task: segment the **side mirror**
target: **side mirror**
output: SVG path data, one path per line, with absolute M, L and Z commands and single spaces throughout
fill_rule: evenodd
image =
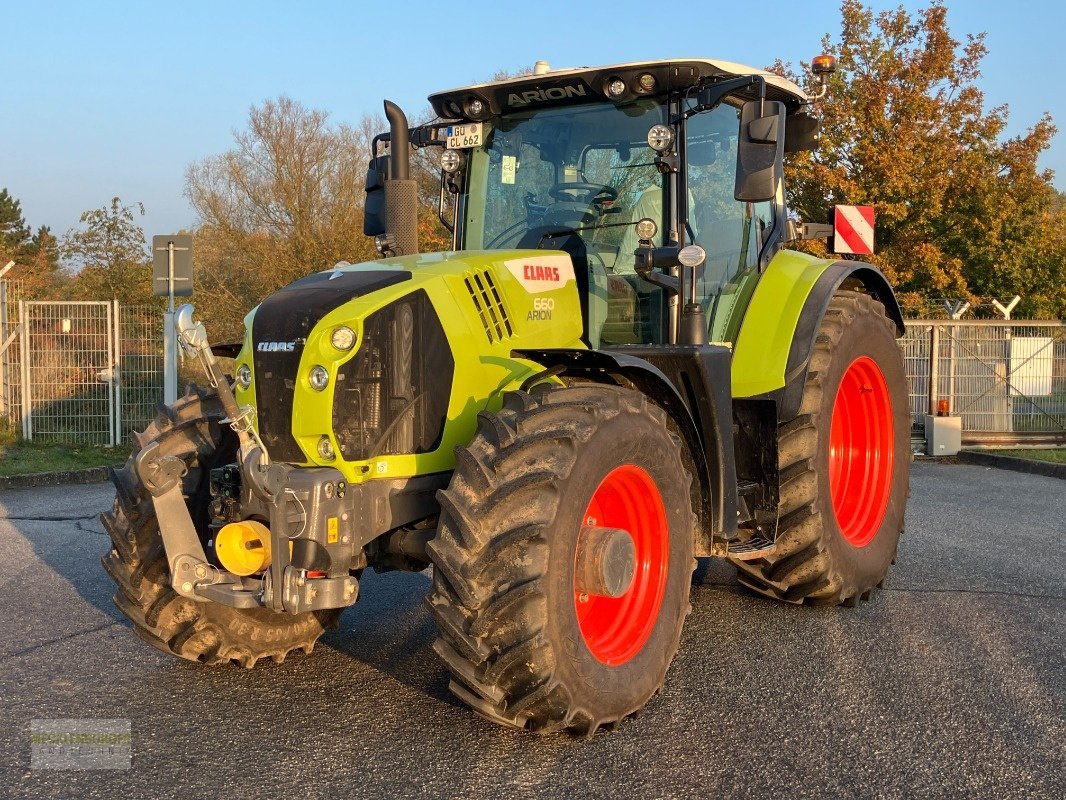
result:
M 798 112 L 788 117 L 786 123 L 785 153 L 805 151 L 817 149 L 819 142 L 820 120 L 816 117 L 805 112 Z
M 385 181 L 389 173 L 389 155 L 382 155 L 371 159 L 368 168 L 365 189 L 364 219 L 363 234 L 369 236 L 378 236 L 386 233 Z
M 783 177 L 783 158 L 786 133 L 786 110 L 783 103 L 776 101 L 756 101 L 745 102 L 741 112 L 735 190 L 735 199 L 739 201 L 756 202 L 772 200 Z

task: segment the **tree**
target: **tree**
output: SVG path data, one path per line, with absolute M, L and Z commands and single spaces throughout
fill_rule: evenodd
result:
M 19 297 L 31 299 L 53 295 L 64 282 L 64 277 L 61 272 L 58 243 L 47 226 L 41 226 L 33 236 L 22 215 L 20 202 L 3 189 L 0 193 L 0 269 L 10 261 L 14 261 L 15 265 L 5 277 L 19 282 Z
M 1023 135 L 1001 141 L 1008 117 L 1007 106 L 985 110 L 983 93 L 975 86 L 986 51 L 983 34 L 967 35 L 965 45 L 953 38 L 947 25 L 947 7 L 939 0 L 911 15 L 902 7 L 875 14 L 858 0 L 843 0 L 840 40 L 823 40 L 826 51 L 837 56 L 840 70 L 831 79 L 828 95 L 815 103 L 822 120 L 822 145 L 818 151 L 791 155 L 788 166 L 789 203 L 806 219 L 821 221 L 833 204 L 869 204 L 877 209 L 876 254 L 873 258 L 900 290 L 928 297 L 1024 296 L 1030 309 L 1055 304 L 1063 282 L 1062 263 L 1054 264 L 1048 243 L 1060 238 L 1065 220 L 1048 172 L 1037 171 L 1037 157 L 1049 147 L 1055 128 L 1047 114 Z
M 250 108 L 247 130 L 235 133 L 235 149 L 189 166 L 186 175 L 186 194 L 201 221 L 195 241 L 198 305 L 210 327 L 226 337 L 239 336 L 243 313 L 279 287 L 303 275 L 326 268 L 342 260 L 357 261 L 373 257 L 372 243 L 362 235 L 362 197 L 368 152 L 361 133 L 345 125 L 330 126 L 326 112 L 310 110 L 290 98 L 281 97 Z
M 66 277 L 63 273 L 60 258 L 60 243 L 52 233 L 49 226 L 41 225 L 29 242 L 23 246 L 19 261 L 23 268 L 21 272 L 22 294 L 26 297 L 40 298 L 55 294 L 60 291 L 66 282 Z
M 0 257 L 12 258 L 28 241 L 30 237 L 30 231 L 27 227 L 23 217 L 19 200 L 11 196 L 5 187 L 0 192 Z M 0 267 L 7 263 L 6 259 Z
M 144 232 L 136 222 L 136 214 L 144 216 L 143 204 L 123 205 L 120 197 L 114 197 L 107 206 L 85 212 L 79 217 L 84 229 L 73 229 L 65 234 L 61 252 L 75 273 L 69 289 L 73 297 L 91 299 L 113 298 L 125 304 L 138 305 L 156 303 L 152 291 L 152 275 Z

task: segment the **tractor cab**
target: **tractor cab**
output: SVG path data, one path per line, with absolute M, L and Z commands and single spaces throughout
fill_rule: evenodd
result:
M 584 303 L 584 339 L 591 348 L 623 344 L 700 343 L 735 339 L 740 314 L 761 269 L 782 245 L 787 227 L 781 178 L 783 151 L 813 147 L 817 123 L 807 112 L 809 98 L 797 84 L 764 71 L 720 60 L 642 62 L 601 68 L 551 71 L 541 61 L 532 75 L 437 93 L 429 97 L 435 112 L 448 122 L 414 130 L 411 141 L 441 146 L 441 220 L 452 232 L 454 250 L 562 249 L 572 257 Z

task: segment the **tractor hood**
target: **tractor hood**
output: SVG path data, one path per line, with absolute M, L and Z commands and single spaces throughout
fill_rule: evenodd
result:
M 429 457 L 446 446 L 452 418 L 472 418 L 509 384 L 528 375 L 537 366 L 512 356 L 512 351 L 527 348 L 581 347 L 582 319 L 576 275 L 569 255 L 560 251 L 519 250 L 420 254 L 383 259 L 356 265 L 343 264 L 299 279 L 270 296 L 245 317 L 245 340 L 236 361 L 238 403 L 255 407 L 258 431 L 273 460 L 341 467 L 385 455 Z

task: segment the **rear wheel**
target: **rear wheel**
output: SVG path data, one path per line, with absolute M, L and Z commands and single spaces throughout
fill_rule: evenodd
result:
M 668 430 L 664 413 L 638 393 L 612 386 L 584 385 L 508 395 L 501 412 L 480 414 L 478 433 L 468 447 L 457 449 L 457 468 L 449 488 L 439 494 L 442 510 L 437 536 L 429 544 L 435 580 L 428 604 L 438 622 L 440 635 L 434 647 L 453 675 L 452 691 L 485 717 L 497 722 L 541 732 L 563 729 L 588 735 L 639 710 L 661 686 L 679 642 L 691 581 L 694 518 L 689 497 L 690 477 L 681 463 L 680 443 Z
M 795 603 L 854 605 L 882 583 L 893 560 L 903 527 L 911 458 L 907 385 L 894 328 L 881 305 L 864 294 L 840 290 L 831 301 L 817 335 L 799 412 L 779 427 L 780 508 L 777 547 L 770 557 L 753 561 L 735 561 L 741 583 L 762 594 Z
M 309 653 L 325 628 L 337 626 L 340 610 L 317 611 L 294 615 L 276 613 L 265 609 L 238 609 L 216 603 L 198 602 L 177 594 L 170 586 L 170 572 L 152 500 L 132 465 L 137 451 L 152 441 L 159 444 L 160 453 L 181 458 L 188 468 L 182 485 L 193 520 L 205 542 L 207 538 L 210 469 L 236 460 L 236 438 L 228 426 L 219 423 L 225 415 L 217 395 L 193 388 L 172 406 L 164 406 L 145 432 L 135 435 L 134 453 L 124 467 L 112 473 L 117 496 L 112 510 L 100 516 L 113 545 L 101 562 L 118 587 L 113 602 L 132 623 L 137 635 L 165 653 L 209 664 L 235 663 L 248 669 L 267 656 L 280 663 L 294 649 Z

